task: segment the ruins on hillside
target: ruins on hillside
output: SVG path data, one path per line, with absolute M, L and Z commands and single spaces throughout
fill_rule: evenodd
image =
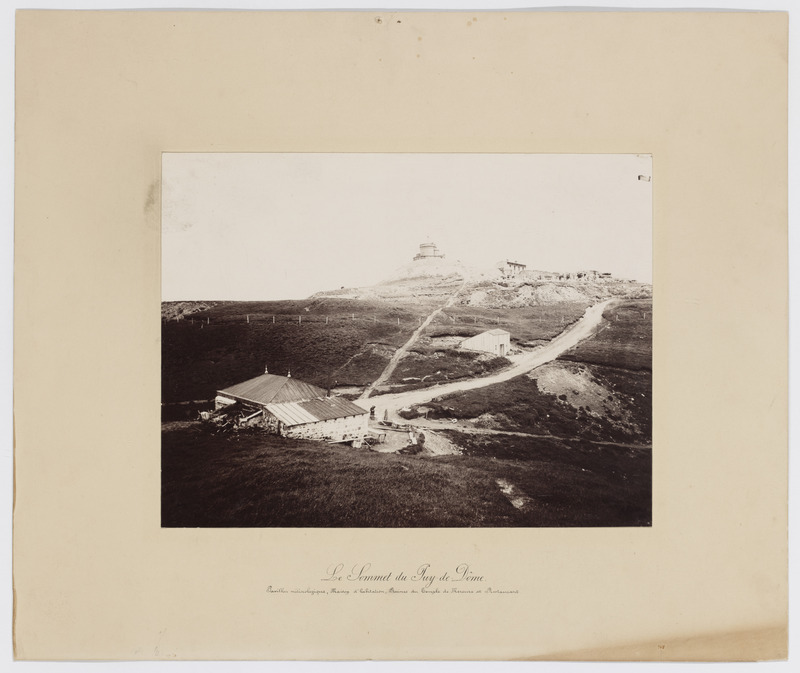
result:
M 609 272 L 599 272 L 595 270 L 572 271 L 568 272 L 560 272 L 533 270 L 523 270 L 520 274 L 525 280 L 556 281 L 562 281 L 567 280 L 593 282 L 613 280 L 613 275 Z
M 526 265 L 519 262 L 507 260 L 498 262 L 497 267 L 505 277 L 514 277 L 525 271 Z

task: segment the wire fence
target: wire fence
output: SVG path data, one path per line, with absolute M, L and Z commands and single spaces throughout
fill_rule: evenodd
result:
M 243 316 L 233 316 L 207 317 L 180 315 L 169 318 L 162 318 L 162 324 L 175 323 L 187 324 L 201 328 L 207 326 L 244 324 L 255 325 L 283 325 L 292 324 L 300 326 L 309 324 L 320 325 L 367 324 L 394 325 L 398 327 L 418 328 L 426 318 L 421 316 L 390 317 L 373 315 L 372 316 L 351 314 L 345 315 L 324 315 L 280 314 L 269 315 L 257 314 L 247 314 Z M 501 316 L 452 315 L 441 312 L 430 321 L 430 325 L 460 325 L 495 326 L 502 325 L 504 321 Z

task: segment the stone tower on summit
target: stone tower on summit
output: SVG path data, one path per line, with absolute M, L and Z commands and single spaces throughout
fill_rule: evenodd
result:
M 433 258 L 445 258 L 444 254 L 440 253 L 436 245 L 430 242 L 420 244 L 419 249 L 419 253 L 414 257 L 414 261 Z

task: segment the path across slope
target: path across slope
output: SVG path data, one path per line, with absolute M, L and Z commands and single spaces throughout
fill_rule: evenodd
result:
M 443 305 L 432 312 L 420 325 L 412 334 L 408 341 L 394 353 L 386 367 L 377 380 L 376 380 L 367 387 L 358 399 L 360 400 L 367 399 L 374 389 L 389 379 L 402 358 L 432 320 L 444 309 L 450 307 L 458 295 L 466 285 L 466 277 L 455 291 L 454 291 Z
M 628 443 L 592 439 L 581 437 L 567 437 L 548 434 L 537 434 L 519 431 L 504 430 L 489 428 L 468 427 L 459 423 L 452 424 L 442 421 L 417 418 L 409 422 L 419 428 L 425 428 L 436 431 L 452 430 L 468 434 L 491 435 L 502 435 L 575 442 L 579 442 L 630 449 L 648 450 L 652 448 L 650 444 Z
M 369 399 L 370 405 L 375 405 L 379 419 L 387 410 L 391 419 L 397 420 L 396 411 L 404 407 L 427 402 L 437 397 L 457 392 L 475 389 L 503 382 L 532 370 L 555 359 L 584 339 L 595 334 L 602 322 L 603 311 L 616 299 L 609 299 L 588 308 L 579 320 L 546 344 L 529 353 L 511 358 L 514 362 L 511 367 L 493 375 L 440 385 L 429 388 L 399 393 L 392 393 L 376 396 Z M 363 398 L 370 393 L 365 391 Z

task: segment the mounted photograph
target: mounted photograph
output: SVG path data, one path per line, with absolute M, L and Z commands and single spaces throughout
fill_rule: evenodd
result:
M 437 154 L 163 153 L 161 187 L 161 527 L 643 527 L 652 526 L 652 157 L 648 154 Z

